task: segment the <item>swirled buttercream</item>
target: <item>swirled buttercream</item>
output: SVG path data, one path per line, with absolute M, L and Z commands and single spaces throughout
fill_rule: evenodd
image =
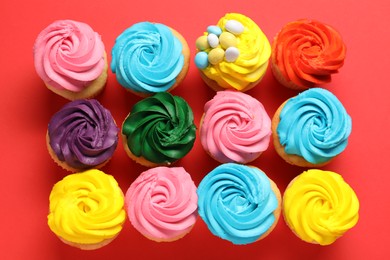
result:
M 103 72 L 106 62 L 104 45 L 99 34 L 93 31 L 89 25 L 80 22 L 69 20 L 61 20 L 54 22 L 44 29 L 38 36 L 34 45 L 34 63 L 37 73 L 45 83 L 57 89 L 75 92 L 79 92 L 85 88 L 90 82 L 98 78 Z
M 312 169 L 302 173 L 293 180 L 285 191 L 283 199 L 283 211 L 286 221 L 295 234 L 305 241 L 322 245 L 327 245 L 331 244 L 348 230 L 355 226 L 359 217 L 359 201 L 354 191 L 343 179 L 339 174 L 332 172 Z
M 162 24 L 145 22 L 141 22 L 130 27 L 117 37 L 112 52 L 111 70 L 115 73 L 118 81 L 123 87 L 130 89 L 136 92 L 147 93 L 149 94 L 166 91 L 172 87 L 182 69 L 184 64 L 183 47 L 181 42 L 172 32 L 170 28 Z
M 346 149 L 348 138 L 351 132 L 352 124 L 350 117 L 341 103 L 332 93 L 324 89 L 318 88 L 313 88 L 300 93 L 299 95 L 288 100 L 284 106 L 280 114 L 280 121 L 277 127 L 277 133 L 280 142 L 287 154 L 294 154 L 302 157 L 307 161 L 314 164 L 323 163 L 328 161 Z
M 195 139 L 195 134 L 196 128 L 193 121 L 194 120 L 192 110 L 184 99 L 166 92 L 161 92 L 144 99 L 135 104 L 130 113 L 123 123 L 122 134 L 126 137 L 128 146 L 131 152 L 137 157 L 142 157 L 151 162 L 159 164 L 169 164 L 185 156 L 192 149 Z
M 287 85 L 291 85 L 295 88 L 309 88 L 319 84 L 323 84 L 331 81 L 331 75 L 337 72 L 343 66 L 346 52 L 346 48 L 339 33 L 330 26 L 313 20 L 302 19 L 286 24 L 277 35 L 274 40 L 272 48 L 272 58 L 273 69 L 280 73 Z
M 227 163 L 217 167 L 203 178 L 198 187 L 198 210 L 199 214 L 205 222 L 212 233 L 235 244 L 248 244 L 256 241 L 272 227 L 277 220 L 273 212 L 278 208 L 279 204 L 277 197 L 271 187 L 270 179 L 258 168 L 232 163 Z
M 131 185 L 126 194 L 126 199 L 125 203 L 129 219 L 134 227 L 145 236 L 156 241 L 173 241 L 183 236 L 190 231 L 196 220 L 197 216 L 197 204 L 198 198 L 196 192 L 196 187 L 189 174 L 181 167 L 156 167 L 143 172 Z
M 264 75 L 268 66 L 268 61 L 271 55 L 271 47 L 267 38 L 253 20 L 241 14 L 233 13 L 228 13 L 218 21 L 217 25 L 221 28 L 223 32 L 228 32 L 226 29 L 226 24 L 230 21 L 235 21 L 241 23 L 244 27 L 243 32 L 236 36 L 237 42 L 236 48 L 239 50 L 239 56 L 234 62 L 230 62 L 225 59 L 215 65 L 211 64 L 200 71 L 208 78 L 217 82 L 220 87 L 225 88 L 233 88 L 240 91 L 246 88 L 250 84 L 259 81 Z M 205 52 L 208 53 L 214 49 L 206 49 Z
M 118 138 L 118 129 L 110 112 L 101 105 L 97 100 L 92 99 L 90 100 L 79 100 L 73 101 L 67 104 L 59 111 L 53 115 L 48 125 L 48 132 L 49 144 L 54 153 L 60 161 L 75 169 L 82 169 L 91 168 L 106 162 L 113 154 L 117 146 Z
M 201 142 L 204 149 L 214 158 L 223 163 L 228 162 L 233 162 L 246 163 L 254 160 L 264 151 L 268 148 L 271 132 L 271 121 L 262 104 L 257 100 L 247 94 L 236 91 L 225 90 L 217 92 L 213 99 L 207 102 L 204 108 L 205 112 L 200 130 Z
M 83 172 L 69 175 L 54 185 L 50 195 L 50 212 L 48 216 L 48 224 L 51 230 L 58 236 L 66 241 L 74 243 L 87 245 L 100 243 L 108 239 L 113 239 L 121 230 L 126 217 L 126 213 L 124 209 L 124 201 L 123 194 L 116 181 L 112 176 L 95 169 Z

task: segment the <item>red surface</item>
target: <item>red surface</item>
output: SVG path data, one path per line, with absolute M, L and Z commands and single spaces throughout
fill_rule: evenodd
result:
M 0 36 L 2 87 L 0 101 L 1 172 L 0 177 L 1 232 L 0 259 L 149 259 L 153 257 L 183 259 L 189 258 L 220 259 L 320 259 L 384 259 L 389 234 L 388 217 L 390 200 L 389 185 L 390 178 L 387 165 L 390 144 L 387 132 L 390 127 L 389 85 L 387 78 L 390 61 L 389 21 L 390 2 L 386 0 L 368 1 L 340 0 L 304 1 L 247 1 L 225 0 L 221 4 L 216 1 L 182 1 L 178 0 L 122 1 L 77 0 L 57 1 L 28 1 L 2 0 L 0 11 L 1 20 Z M 67 174 L 50 159 L 45 146 L 45 134 L 49 118 L 64 105 L 66 101 L 47 90 L 33 68 L 32 47 L 37 34 L 51 22 L 58 19 L 72 19 L 87 22 L 101 35 L 109 54 L 117 35 L 134 23 L 147 20 L 167 24 L 182 33 L 189 43 L 193 58 L 195 50 L 194 42 L 207 26 L 215 23 L 227 12 L 240 12 L 252 18 L 263 30 L 270 40 L 285 23 L 300 18 L 313 18 L 333 25 L 342 35 L 348 48 L 347 58 L 344 66 L 327 87 L 342 101 L 353 120 L 353 129 L 349 145 L 344 153 L 325 168 L 340 173 L 355 190 L 361 202 L 360 219 L 357 226 L 331 246 L 324 247 L 304 243 L 294 236 L 281 218 L 276 228 L 266 239 L 250 245 L 236 246 L 212 235 L 200 218 L 189 235 L 176 242 L 168 243 L 152 242 L 140 235 L 127 220 L 122 232 L 113 243 L 99 250 L 87 252 L 70 247 L 59 241 L 47 226 L 48 196 L 53 185 Z M 173 93 L 186 99 L 193 109 L 197 126 L 203 111 L 203 104 L 215 94 L 201 81 L 192 59 L 189 72 L 183 83 Z M 98 99 L 112 112 L 117 122 L 121 123 L 132 106 L 139 99 L 123 90 L 110 71 L 106 90 Z M 277 184 L 282 192 L 292 178 L 301 172 L 301 168 L 289 166 L 280 159 L 272 146 L 252 164 L 264 170 Z M 269 70 L 260 85 L 248 93 L 261 100 L 271 117 L 282 101 L 298 93 L 280 87 Z M 115 176 L 124 191 L 145 168 L 137 165 L 126 157 L 123 147 L 119 145 L 110 163 L 103 170 Z M 197 138 L 193 151 L 176 164 L 186 168 L 198 185 L 203 176 L 219 164 L 207 156 Z

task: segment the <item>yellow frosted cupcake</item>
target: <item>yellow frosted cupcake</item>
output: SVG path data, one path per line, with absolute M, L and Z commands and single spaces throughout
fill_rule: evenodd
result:
M 229 13 L 220 19 L 217 25 L 212 25 L 208 27 L 206 32 L 196 40 L 197 53 L 195 57 L 195 63 L 200 72 L 202 78 L 209 87 L 216 91 L 227 89 L 233 89 L 244 92 L 252 88 L 260 82 L 266 72 L 268 65 L 268 61 L 271 55 L 271 47 L 267 38 L 254 21 L 244 15 L 235 13 Z
M 104 246 L 114 240 L 121 230 L 126 217 L 124 206 L 124 196 L 116 181 L 112 176 L 95 169 L 69 175 L 54 185 L 50 195 L 50 211 L 48 217 L 48 224 L 51 230 L 66 244 L 85 250 L 93 250 Z
M 313 169 L 304 172 L 291 181 L 286 190 L 283 197 L 283 213 L 286 223 L 299 238 L 309 243 L 324 245 L 330 245 L 337 239 L 350 229 L 356 225 L 359 217 L 359 201 L 354 191 L 343 179 L 339 174 L 329 171 L 325 171 Z

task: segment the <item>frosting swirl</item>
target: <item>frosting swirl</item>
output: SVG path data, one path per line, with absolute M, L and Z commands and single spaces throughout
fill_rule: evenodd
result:
M 226 31 L 225 26 L 229 20 L 235 20 L 241 23 L 245 29 L 240 35 L 236 35 L 237 41 L 237 47 L 240 54 L 235 62 L 230 62 L 223 60 L 217 64 L 208 66 L 204 69 L 202 71 L 208 78 L 217 82 L 220 87 L 227 88 L 233 88 L 237 90 L 245 89 L 248 85 L 257 81 L 264 75 L 268 66 L 268 61 L 271 55 L 271 47 L 267 38 L 254 21 L 244 15 L 235 13 L 228 13 L 218 21 L 217 25 L 225 31 Z
M 135 104 L 130 113 L 123 123 L 122 133 L 127 139 L 127 144 L 131 152 L 138 157 L 143 157 L 149 161 L 155 163 L 169 164 L 183 157 L 190 151 L 194 144 L 196 127 L 193 121 L 194 120 L 192 110 L 184 99 L 166 92 L 161 92 L 144 99 Z
M 114 121 L 110 112 L 101 105 L 97 100 L 92 99 L 90 100 L 76 100 L 67 104 L 52 117 L 48 125 L 48 135 L 50 142 L 50 146 L 59 160 L 76 169 L 81 169 L 92 168 L 105 162 L 110 159 L 117 146 L 119 130 Z
M 106 62 L 104 45 L 99 34 L 93 31 L 89 25 L 80 22 L 69 20 L 62 20 L 54 22 L 44 29 L 38 36 L 35 42 L 34 49 L 34 64 L 37 72 L 44 82 L 49 85 L 61 90 L 68 90 L 74 92 L 79 92 L 85 88 L 90 82 L 98 78 L 103 72 Z
M 145 236 L 158 241 L 170 241 L 175 240 L 186 234 L 196 222 L 197 214 L 197 204 L 198 198 L 196 192 L 196 187 L 189 174 L 181 167 L 156 167 L 143 172 L 131 185 L 126 194 L 126 207 L 129 219 L 135 228 Z
M 126 213 L 124 209 L 124 200 L 122 192 L 113 176 L 104 173 L 96 169 L 92 169 L 81 173 L 71 174 L 55 184 L 50 195 L 50 212 L 48 216 L 48 224 L 51 230 L 59 237 L 67 241 L 80 244 L 96 244 L 108 239 L 114 238 L 121 230 L 126 217 Z
M 343 179 L 339 174 L 332 172 L 312 169 L 304 172 L 293 180 L 285 191 L 283 201 L 283 209 L 285 218 L 288 224 L 292 229 L 302 240 L 312 243 L 317 243 L 321 245 L 327 245 L 331 244 L 357 223 L 359 216 L 359 201 L 354 191 Z
M 183 46 L 179 39 L 173 34 L 170 28 L 162 24 L 145 22 L 134 24 L 134 25 L 127 29 L 118 37 L 112 50 L 112 56 L 111 69 L 116 75 L 118 81 L 124 87 L 142 93 L 153 93 L 165 91 L 172 87 L 183 67 L 184 63 L 184 57 L 182 53 Z
M 341 103 L 332 93 L 324 89 L 318 88 L 312 88 L 301 93 L 297 96 L 290 99 L 286 102 L 280 114 L 280 121 L 277 127 L 277 133 L 281 144 L 287 154 L 294 154 L 302 157 L 307 161 L 314 164 L 323 163 L 328 161 L 346 149 L 348 138 L 351 132 L 352 124 L 350 117 Z
M 254 160 L 264 151 L 268 148 L 271 132 L 271 121 L 262 104 L 257 100 L 247 94 L 236 91 L 225 90 L 217 92 L 213 99 L 209 101 L 205 104 L 205 112 L 202 125 L 200 131 L 201 141 L 204 148 L 214 158 L 223 163 L 228 162 L 233 162 L 246 163 Z
M 217 167 L 207 175 L 201 182 L 198 187 L 198 212 L 209 228 L 212 233 L 217 236 L 230 241 L 235 244 L 246 244 L 254 242 L 269 230 L 276 220 L 275 216 L 273 213 L 278 207 L 279 203 L 268 178 L 262 171 L 257 168 L 233 163 L 227 163 Z
M 331 75 L 337 72 L 343 66 L 346 52 L 346 47 L 337 31 L 330 26 L 321 23 L 317 21 L 303 19 L 297 21 L 291 22 L 284 26 L 275 38 L 273 44 L 272 61 L 277 65 L 277 69 L 283 76 L 287 83 L 303 88 L 308 88 L 313 87 L 318 84 L 323 84 L 331 81 Z

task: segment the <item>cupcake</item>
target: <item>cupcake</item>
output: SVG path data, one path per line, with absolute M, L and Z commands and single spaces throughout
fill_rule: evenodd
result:
M 180 84 L 185 77 L 188 71 L 190 52 L 187 42 L 179 32 L 163 24 L 146 22 L 140 22 L 130 27 L 117 37 L 112 52 L 111 71 L 116 74 L 117 81 L 127 90 L 142 97 L 150 96 L 159 92 L 169 92 Z
M 196 192 L 196 187 L 189 174 L 181 167 L 156 167 L 143 172 L 131 185 L 126 193 L 125 200 L 125 207 L 127 211 L 128 217 L 133 226 L 137 230 L 147 238 L 157 242 L 169 242 L 177 240 L 189 233 L 196 221 L 197 217 L 197 204 L 198 198 Z
M 66 170 L 74 172 L 91 168 L 101 168 L 110 160 L 117 146 L 119 130 L 110 112 L 105 108 L 95 99 L 85 100 L 74 100 L 67 104 L 56 113 L 52 117 L 49 122 L 46 137 L 48 151 L 54 161 L 60 166 Z
M 247 94 L 236 91 L 227 90 L 223 91 L 218 91 L 214 97 L 205 104 L 204 111 L 200 126 L 200 136 L 202 145 L 205 151 L 213 158 L 221 163 L 236 162 L 245 164 L 254 160 L 259 157 L 261 153 L 267 149 L 270 141 L 271 133 L 271 120 L 261 103 L 256 99 Z
M 268 178 L 264 172 L 257 168 L 234 163 L 226 163 L 217 167 L 205 176 L 198 187 L 198 210 L 199 214 L 210 230 L 214 235 L 238 245 L 247 244 L 260 240 L 268 236 L 277 224 L 281 210 L 281 196 L 279 190 L 274 182 Z
M 303 90 L 327 83 L 331 81 L 331 75 L 337 72 L 343 66 L 346 52 L 346 47 L 340 35 L 335 29 L 330 26 L 314 20 L 303 19 L 287 23 L 275 37 L 272 46 L 271 67 L 274 75 L 281 84 L 289 88 Z
M 350 117 L 341 103 L 332 93 L 324 89 L 318 88 L 313 88 L 305 91 L 294 97 L 289 99 L 280 106 L 276 112 L 272 120 L 272 129 L 274 146 L 278 154 L 287 162 L 291 164 L 303 167 L 320 167 L 328 163 L 334 158 L 344 151 L 347 145 L 349 136 L 351 132 L 352 124 Z
M 47 87 L 55 93 L 69 100 L 90 98 L 96 96 L 104 89 L 107 78 L 107 59 L 104 45 L 99 34 L 93 31 L 91 27 L 85 23 L 69 20 L 60 20 L 54 22 L 44 29 L 38 36 L 34 45 L 34 63 L 36 71 Z
M 196 40 L 197 52 L 195 58 L 195 63 L 200 72 L 202 78 L 209 87 L 216 91 L 227 89 L 232 89 L 244 92 L 252 88 L 258 84 L 264 76 L 268 66 L 268 61 L 271 54 L 271 47 L 267 38 L 253 20 L 241 14 L 233 13 L 228 13 L 218 21 L 217 25 L 210 25 L 205 33 Z
M 193 112 L 185 100 L 178 96 L 174 96 L 166 92 L 160 92 L 152 96 L 144 99 L 135 104 L 123 123 L 122 128 L 122 133 L 124 148 L 129 157 L 140 164 L 148 167 L 163 166 L 167 166 L 180 159 L 186 155 L 192 148 L 196 137 L 196 127 L 194 124 Z
M 115 179 L 110 175 L 96 169 L 92 169 L 79 173 L 71 174 L 55 184 L 50 194 L 50 211 L 48 217 L 48 224 L 53 233 L 57 235 L 63 243 L 85 250 L 93 250 L 104 246 L 114 240 L 121 230 L 126 217 L 126 213 L 124 209 L 124 196 Z
M 323 245 L 330 245 L 337 239 L 346 233 L 350 229 L 356 225 L 359 217 L 359 201 L 354 191 L 343 179 L 339 174 L 329 171 L 311 169 L 304 172 L 291 181 L 286 190 L 283 197 L 283 213 L 286 223 L 296 235 L 304 241 L 311 243 Z

